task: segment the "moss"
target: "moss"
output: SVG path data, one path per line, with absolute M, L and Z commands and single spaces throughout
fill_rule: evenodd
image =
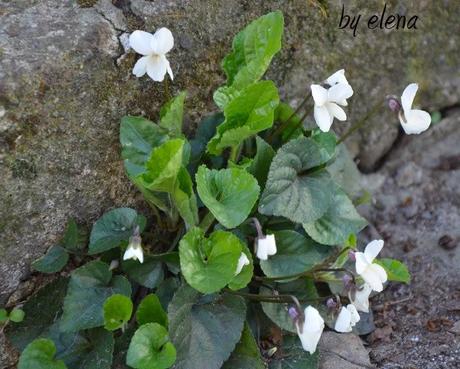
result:
M 78 5 L 83 8 L 89 8 L 93 6 L 97 3 L 97 0 L 77 0 Z

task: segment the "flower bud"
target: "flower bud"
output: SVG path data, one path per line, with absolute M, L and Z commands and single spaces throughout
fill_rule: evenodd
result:
M 299 315 L 299 313 L 296 307 L 294 306 L 292 306 L 288 309 L 288 313 L 292 320 L 295 321 L 298 319 Z
M 401 105 L 399 101 L 396 97 L 392 96 L 388 96 L 387 98 L 387 102 L 389 109 L 396 113 L 400 111 L 401 109 Z
M 348 256 L 350 260 L 351 261 L 355 262 L 356 260 L 355 252 L 353 251 L 349 251 Z
M 337 302 L 332 298 L 328 298 L 326 302 L 326 307 L 327 305 L 328 309 L 332 310 L 336 308 L 337 306 Z

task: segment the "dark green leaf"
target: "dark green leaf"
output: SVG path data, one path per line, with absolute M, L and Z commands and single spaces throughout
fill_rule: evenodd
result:
M 198 170 L 196 177 L 197 187 L 198 194 L 203 202 L 220 223 L 227 228 L 234 228 L 240 224 L 247 218 L 258 198 L 260 189 L 255 178 L 250 174 L 244 170 L 235 168 L 218 170 L 211 170 L 202 165 Z
M 295 115 L 295 110 L 289 105 L 285 103 L 280 102 L 275 112 L 275 121 L 280 125 L 288 123 L 285 128 L 281 134 L 282 141 L 285 142 L 303 135 L 302 122 L 301 124 L 300 118 L 296 113 Z
M 14 308 L 9 314 L 9 318 L 12 322 L 19 323 L 23 321 L 25 316 L 25 312 L 21 309 L 17 308 Z
M 210 293 L 218 291 L 227 285 L 234 278 L 237 265 L 243 246 L 240 240 L 236 236 L 229 232 L 221 231 L 216 231 L 211 234 L 209 238 L 206 238 L 204 232 L 200 228 L 194 227 L 180 240 L 179 251 L 181 267 L 184 277 L 191 286 L 201 292 L 206 293 Z
M 60 327 L 62 331 L 69 332 L 81 330 L 100 326 L 104 325 L 103 305 L 107 298 L 114 294 L 122 294 L 128 296 L 131 294 L 131 287 L 128 281 L 122 276 L 115 276 L 113 277 L 108 265 L 99 261 L 92 261 L 77 269 L 72 273 L 64 303 Z
M 1 310 L 0 308 L 0 323 L 2 323 L 8 320 L 8 314 L 6 309 L 2 308 Z
M 361 186 L 359 182 L 359 179 L 361 175 L 349 152 L 344 144 L 340 144 L 337 148 L 337 154 L 334 160 L 330 163 L 328 163 L 327 169 L 333 179 L 347 194 L 350 198 L 354 199 L 357 194 L 361 191 Z
M 179 288 L 181 284 L 178 278 L 171 277 L 164 280 L 159 284 L 157 288 L 156 293 L 164 310 L 168 309 L 169 304 L 178 288 Z
M 62 270 L 67 263 L 69 258 L 69 254 L 67 252 L 63 247 L 59 246 L 52 246 L 47 252 L 46 254 L 32 263 L 32 267 L 36 270 L 43 273 L 54 273 Z
M 126 362 L 131 367 L 137 369 L 166 369 L 172 366 L 176 359 L 176 352 L 175 348 L 171 342 L 169 342 L 168 332 L 164 327 L 156 323 L 147 323 L 149 324 L 142 325 L 135 333 L 129 346 Z
M 279 98 L 277 89 L 272 81 L 262 81 L 245 87 L 237 97 L 228 104 L 224 109 L 225 121 L 217 127 L 217 133 L 209 142 L 207 146 L 208 152 L 214 155 L 220 155 L 225 147 L 236 147 L 246 139 L 260 132 L 269 128 L 273 125 L 274 115 L 274 111 L 279 102 Z
M 132 260 L 127 260 L 122 262 L 122 269 L 128 276 L 131 279 L 145 287 L 150 288 L 155 288 L 163 280 L 164 276 L 164 272 L 161 260 L 154 256 L 144 256 L 144 261 L 141 265 L 138 261 Z
M 268 369 L 318 369 L 319 365 L 319 352 L 317 351 L 312 355 L 303 350 L 298 336 L 284 335 L 282 347 L 280 347 L 274 357 L 270 360 Z
M 332 199 L 333 183 L 328 172 L 322 166 L 331 158 L 321 146 L 312 139 L 301 137 L 287 143 L 278 151 L 271 164 L 267 182 L 259 204 L 259 212 L 266 215 L 284 216 L 294 222 L 301 223 L 309 223 L 321 217 L 330 206 Z
M 252 22 L 235 36 L 232 45 L 232 52 L 225 57 L 222 63 L 222 66 L 227 76 L 227 85 L 219 88 L 214 94 L 214 100 L 219 107 L 223 108 L 240 90 L 261 78 L 267 69 L 273 57 L 281 48 L 281 41 L 284 24 L 283 15 L 279 10 L 260 17 Z
M 375 262 L 383 267 L 387 273 L 388 277 L 388 280 L 392 281 L 396 281 L 405 283 L 409 283 L 411 278 L 409 271 L 406 265 L 398 260 L 386 258 L 376 259 L 373 261 Z
M 186 95 L 186 92 L 182 92 L 172 99 L 165 105 L 161 108 L 160 115 L 160 119 L 159 126 L 163 128 L 168 132 L 170 137 L 181 137 L 182 135 L 183 113 L 184 103 Z
M 248 169 L 248 172 L 252 174 L 257 180 L 260 187 L 263 188 L 266 182 L 270 166 L 274 156 L 275 156 L 275 152 L 271 146 L 258 136 L 256 136 L 256 141 L 257 151 L 255 156 Z
M 77 252 L 82 250 L 86 247 L 87 241 L 87 230 L 83 228 L 78 226 L 74 219 L 69 219 L 63 238 L 60 242 L 60 245 L 64 247 L 67 250 L 71 252 Z
M 222 369 L 265 369 L 265 366 L 262 360 L 258 347 L 249 327 L 247 322 L 244 327 L 240 341 L 235 348 L 229 359 L 223 365 Z
M 164 311 L 158 298 L 155 294 L 149 294 L 142 300 L 138 307 L 136 314 L 136 318 L 139 325 L 150 323 L 157 323 L 167 328 L 168 326 L 168 320 L 166 312 Z
M 67 368 L 63 361 L 59 360 L 55 360 L 56 348 L 54 344 L 51 340 L 45 339 L 37 339 L 29 344 L 22 353 L 20 357 L 18 365 L 18 369 L 65 369 Z
M 93 329 L 86 332 L 85 337 L 89 344 L 88 348 L 81 356 L 81 358 L 75 368 L 78 369 L 111 369 L 114 349 L 114 341 L 112 333 L 100 328 Z
M 118 208 L 106 212 L 93 226 L 90 237 L 89 253 L 94 254 L 103 252 L 121 245 L 123 241 L 127 242 L 132 235 L 136 226 L 140 227 L 141 233 L 145 227 L 146 223 L 145 217 L 137 213 L 134 209 L 128 208 Z
M 103 307 L 104 317 L 104 328 L 111 331 L 116 330 L 123 327 L 128 322 L 131 317 L 133 309 L 133 304 L 130 298 L 120 294 L 116 294 L 109 297 L 105 302 Z
M 229 358 L 241 336 L 245 319 L 246 309 L 244 301 L 241 297 L 227 294 L 221 296 L 215 295 L 202 295 L 191 287 L 184 285 L 176 293 L 168 308 L 169 328 L 171 339 L 177 350 L 177 359 L 174 369 L 201 369 L 205 368 L 214 369 L 220 368 L 225 360 Z

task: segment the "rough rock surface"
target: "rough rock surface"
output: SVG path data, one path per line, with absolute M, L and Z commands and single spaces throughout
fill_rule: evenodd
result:
M 81 222 L 90 223 L 104 211 L 114 206 L 138 204 L 134 191 L 124 177 L 117 140 L 119 118 L 126 113 L 141 114 L 154 118 L 163 100 L 163 87 L 145 78 L 137 80 L 130 74 L 136 55 L 125 52 L 127 34 L 135 29 L 153 30 L 161 25 L 171 28 L 176 36 L 176 47 L 169 56 L 176 76 L 172 90 L 189 90 L 189 127 L 193 127 L 199 117 L 214 109 L 211 99 L 212 91 L 224 80 L 219 62 L 228 51 L 233 35 L 253 18 L 279 7 L 284 12 L 286 21 L 285 45 L 268 76 L 279 82 L 285 100 L 297 102 L 312 81 L 324 78 L 336 69 L 345 67 L 356 92 L 349 107 L 350 122 L 355 121 L 379 99 L 390 93 L 400 93 L 408 81 L 418 81 L 421 85 L 420 104 L 434 111 L 459 102 L 459 8 L 457 0 L 411 2 L 388 1 L 389 11 L 419 16 L 418 30 L 368 30 L 364 23 L 370 14 L 381 12 L 383 2 L 346 2 L 348 13 L 362 13 L 363 17 L 356 37 L 348 30 L 337 29 L 342 3 L 310 0 L 276 1 L 219 0 L 206 2 L 199 0 L 162 1 L 128 0 L 0 0 L 0 305 L 28 274 L 30 262 L 42 254 L 60 235 L 68 217 L 75 217 Z M 381 113 L 352 143 L 352 150 L 359 158 L 363 168 L 370 170 L 397 137 L 397 121 L 387 113 Z

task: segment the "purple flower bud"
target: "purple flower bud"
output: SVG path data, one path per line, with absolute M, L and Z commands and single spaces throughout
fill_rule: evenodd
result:
M 296 307 L 292 306 L 288 309 L 288 313 L 292 320 L 296 321 L 298 319 L 299 315 L 299 314 Z
M 397 98 L 393 96 L 389 96 L 387 99 L 388 107 L 394 112 L 399 112 L 401 109 L 401 105 L 398 99 Z
M 333 298 L 329 298 L 326 302 L 327 307 L 332 310 L 333 308 L 334 310 L 337 306 L 337 303 Z
M 351 284 L 352 280 L 353 280 L 351 276 L 347 274 L 345 274 L 342 278 L 343 283 L 345 287 L 347 287 Z
M 348 256 L 350 260 L 354 262 L 355 260 L 356 262 L 356 259 L 355 252 L 353 251 L 349 251 Z

